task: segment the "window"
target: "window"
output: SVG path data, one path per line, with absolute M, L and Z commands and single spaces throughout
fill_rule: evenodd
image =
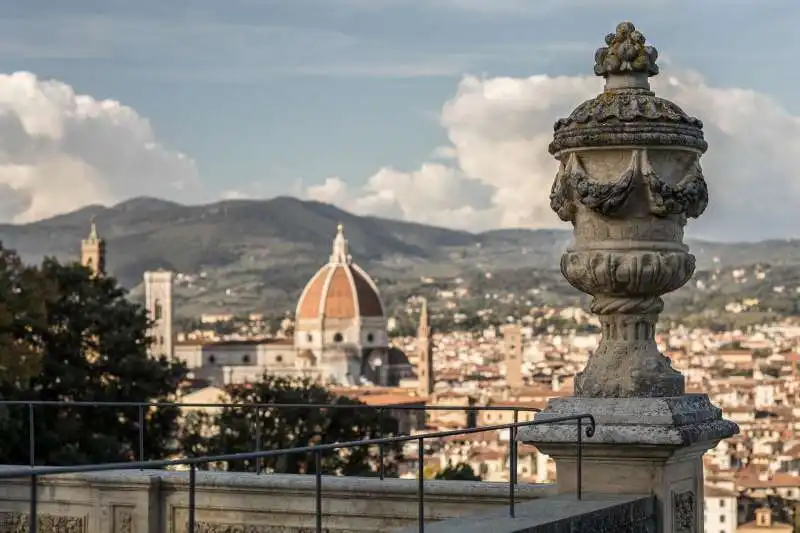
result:
M 313 340 L 313 335 L 310 333 L 309 332 L 306 336 L 306 338 L 308 342 L 312 342 Z
M 368 340 L 366 341 L 370 343 L 374 342 L 375 337 L 373 333 L 368 333 L 366 339 Z
M 343 337 L 341 333 L 336 333 L 333 338 L 334 342 L 336 342 L 338 343 L 343 341 Z
M 243 363 L 247 364 L 250 363 L 250 356 L 249 354 L 245 354 L 242 358 Z
M 719 502 L 719 506 L 724 508 L 725 506 L 725 501 L 724 499 L 720 499 Z
M 163 336 L 159 336 L 159 343 L 160 345 L 164 345 L 164 338 Z
M 209 356 L 208 359 L 209 364 L 213 364 L 212 365 L 216 363 L 216 358 L 213 354 Z
M 726 515 L 722 514 L 720 516 L 720 523 L 725 523 L 725 516 Z
M 154 306 L 154 320 L 158 320 L 162 319 L 163 312 L 162 307 L 162 306 L 159 300 L 156 300 Z
M 275 361 L 278 363 L 281 363 L 283 360 L 282 355 L 278 355 L 275 357 Z

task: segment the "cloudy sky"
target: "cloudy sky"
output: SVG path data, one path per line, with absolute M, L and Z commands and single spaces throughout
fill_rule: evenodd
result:
M 92 203 L 110 204 L 140 194 L 194 203 L 226 198 L 262 198 L 285 194 L 331 202 L 352 211 L 475 230 L 503 227 L 551 227 L 559 225 L 546 200 L 556 167 L 546 151 L 554 120 L 602 89 L 602 79 L 591 76 L 594 50 L 620 20 L 631 19 L 660 51 L 662 75 L 654 81 L 655 90 L 704 120 L 711 148 L 703 161 L 713 200 L 707 214 L 690 229 L 693 236 L 725 240 L 800 237 L 800 176 L 795 159 L 800 153 L 800 105 L 797 98 L 800 3 L 795 0 L 125 0 L 28 0 L 3 6 L 0 19 L 0 221 L 27 222 Z

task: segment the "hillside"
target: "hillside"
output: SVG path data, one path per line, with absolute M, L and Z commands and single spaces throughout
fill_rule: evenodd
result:
M 162 267 L 190 274 L 205 273 L 204 283 L 178 288 L 179 299 L 209 309 L 214 308 L 283 306 L 292 301 L 310 275 L 327 259 L 336 225 L 343 222 L 354 258 L 380 280 L 399 289 L 421 276 L 450 277 L 488 271 L 557 271 L 559 257 L 571 238 L 569 230 L 496 230 L 478 234 L 374 217 L 359 217 L 327 204 L 282 197 L 266 200 L 233 200 L 198 206 L 189 206 L 142 196 L 111 207 L 89 206 L 67 214 L 25 225 L 0 225 L 0 239 L 4 246 L 16 249 L 25 261 L 36 262 L 48 254 L 68 261 L 78 259 L 80 240 L 87 235 L 91 216 L 96 219 L 99 230 L 108 243 L 108 266 L 110 273 L 131 289 L 140 284 L 144 270 Z M 711 267 L 716 256 L 719 266 L 761 263 L 789 266 L 800 264 L 800 246 L 797 241 L 766 241 L 758 243 L 731 244 L 703 242 L 690 243 L 702 269 Z
M 381 265 L 390 270 L 403 271 L 417 264 L 427 263 L 430 267 L 442 260 L 473 264 L 504 260 L 544 267 L 567 242 L 568 232 L 552 230 L 538 231 L 516 230 L 478 234 L 372 217 L 358 217 L 327 204 L 281 197 L 263 201 L 234 200 L 199 206 L 186 206 L 152 198 L 135 198 L 112 207 L 90 206 L 71 213 L 24 225 L 0 225 L 0 238 L 5 246 L 16 249 L 26 261 L 38 261 L 45 255 L 53 255 L 64 260 L 77 259 L 80 240 L 87 234 L 90 218 L 95 217 L 99 230 L 108 243 L 110 272 L 128 286 L 139 284 L 144 270 L 163 267 L 183 272 L 197 272 L 222 268 L 273 269 L 315 267 L 326 260 L 336 224 L 344 223 L 352 253 L 365 266 Z M 527 253 L 533 257 L 521 260 Z

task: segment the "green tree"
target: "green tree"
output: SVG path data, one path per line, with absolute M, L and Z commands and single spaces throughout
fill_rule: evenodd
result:
M 435 479 L 444 480 L 480 481 L 481 479 L 474 471 L 472 467 L 468 464 L 462 462 L 455 465 L 449 464 L 447 467 L 436 474 Z
M 372 408 L 365 408 L 361 402 L 332 394 L 327 389 L 307 379 L 295 379 L 265 374 L 259 383 L 230 388 L 230 403 L 239 405 L 224 408 L 215 414 L 197 412 L 189 414 L 180 439 L 185 455 L 195 456 L 240 453 L 255 451 L 260 438 L 260 450 L 274 450 L 353 441 L 398 435 L 398 422 L 387 414 L 383 416 L 382 430 L 379 410 Z M 378 448 L 356 447 L 345 450 L 330 451 L 322 454 L 322 471 L 327 474 L 350 475 L 374 475 L 380 465 Z M 315 453 L 298 454 L 262 458 L 262 469 L 267 472 L 284 473 L 315 473 Z M 401 447 L 397 445 L 385 445 L 385 468 L 386 475 L 395 475 Z M 324 409 L 305 407 L 269 407 L 255 408 L 246 404 L 321 404 L 353 407 L 344 407 Z M 228 464 L 227 469 L 238 471 L 256 471 L 255 460 Z
M 147 333 L 150 323 L 143 308 L 127 299 L 126 291 L 111 277 L 94 278 L 89 270 L 79 265 L 63 265 L 47 258 L 20 289 L 39 295 L 44 286 L 44 320 L 30 321 L 25 338 L 31 338 L 38 348 L 40 371 L 31 377 L 21 375 L 0 385 L 0 397 L 11 400 L 118 402 L 163 402 L 172 399 L 187 372 L 182 364 L 148 355 L 149 338 Z M 45 405 L 34 407 L 35 463 L 55 465 L 127 460 L 138 456 L 139 428 L 139 408 L 133 407 L 119 408 Z M 17 464 L 29 462 L 29 413 L 27 409 L 12 406 L 6 409 L 0 419 L 0 462 Z M 162 458 L 173 451 L 177 431 L 178 409 L 171 407 L 145 409 L 144 448 L 145 458 Z M 28 302 L 21 305 L 35 316 L 40 310 Z M 14 337 L 16 332 L 0 327 L 0 333 Z M 8 299 L 8 288 L 2 287 L 0 291 Z
M 19 387 L 27 384 L 27 380 L 41 372 L 41 340 L 36 333 L 42 330 L 46 322 L 46 298 L 52 287 L 45 283 L 37 269 L 24 265 L 14 251 L 0 248 L 0 384 Z

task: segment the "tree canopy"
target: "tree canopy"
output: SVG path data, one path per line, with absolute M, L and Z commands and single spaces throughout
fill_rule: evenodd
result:
M 172 400 L 187 372 L 182 364 L 148 355 L 150 322 L 142 306 L 128 300 L 126 291 L 111 277 L 94 277 L 88 269 L 78 265 L 63 265 L 53 259 L 47 259 L 38 267 L 24 266 L 13 251 L 0 249 L 0 363 L 4 368 L 0 382 L 0 398 L 7 400 L 118 402 L 155 402 Z M 55 465 L 127 460 L 138 456 L 139 428 L 139 411 L 137 407 L 121 408 L 41 405 L 34 407 L 35 463 Z M 0 411 L 0 463 L 29 463 L 29 410 L 22 406 L 1 406 Z M 174 407 L 145 410 L 145 458 L 161 458 L 173 451 L 179 413 Z
M 250 452 L 255 450 L 258 442 L 260 450 L 273 450 L 376 438 L 397 435 L 399 423 L 386 412 L 382 421 L 378 410 L 346 397 L 334 395 L 323 387 L 307 379 L 295 379 L 265 374 L 258 383 L 230 388 L 230 403 L 236 405 L 220 409 L 217 413 L 196 411 L 187 415 L 181 442 L 185 453 L 194 456 Z M 322 454 L 322 471 L 327 474 L 352 475 L 375 475 L 379 466 L 379 452 L 377 448 L 357 447 L 342 451 L 333 451 Z M 314 453 L 297 454 L 263 458 L 261 463 L 263 471 L 279 473 L 312 473 L 316 471 Z M 396 475 L 396 462 L 400 455 L 400 445 L 385 445 L 385 475 Z M 333 406 L 328 408 L 278 406 L 255 408 L 251 404 L 323 404 Z M 255 461 L 228 464 L 227 469 L 239 471 L 256 471 Z
M 481 477 L 475 473 L 473 469 L 469 464 L 461 462 L 455 465 L 450 464 L 435 475 L 435 479 L 444 480 L 478 481 L 481 481 Z

